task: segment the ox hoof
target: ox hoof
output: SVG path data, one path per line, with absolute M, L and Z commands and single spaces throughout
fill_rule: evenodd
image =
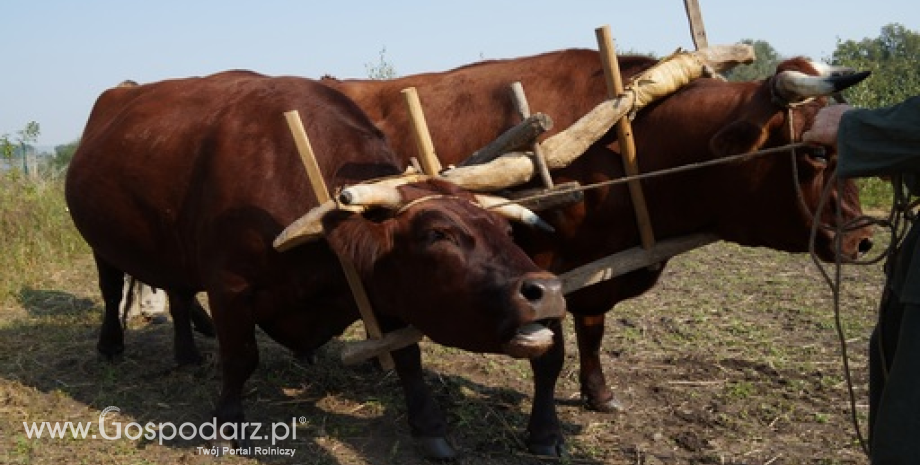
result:
M 583 400 L 586 409 L 604 413 L 620 413 L 626 411 L 625 407 L 616 397 L 612 396 L 605 400 L 596 400 L 586 396 Z
M 541 444 L 529 443 L 528 448 L 529 452 L 535 455 L 540 456 L 562 458 L 568 457 L 568 451 L 563 441 L 559 440 L 552 444 Z
M 97 350 L 100 358 L 109 362 L 115 362 L 120 361 L 122 357 L 124 352 L 124 344 L 116 345 L 109 345 L 97 344 Z
M 444 437 L 422 437 L 415 439 L 421 449 L 424 456 L 429 459 L 444 460 L 448 460 L 456 458 L 457 454 L 455 449 L 448 443 Z

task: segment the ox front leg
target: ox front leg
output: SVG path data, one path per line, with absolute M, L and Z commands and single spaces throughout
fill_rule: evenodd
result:
M 532 409 L 528 427 L 527 444 L 529 451 L 537 455 L 561 457 L 565 455 L 564 441 L 557 414 L 554 394 L 557 381 L 563 367 L 565 352 L 561 320 L 555 320 L 548 326 L 554 333 L 552 347 L 543 355 L 530 361 L 534 377 L 534 395 Z
M 433 459 L 451 459 L 456 457 L 456 450 L 446 441 L 447 425 L 446 420 L 437 403 L 424 380 L 421 362 L 421 353 L 418 344 L 413 344 L 404 348 L 392 352 L 395 368 L 403 389 L 408 413 L 408 420 L 412 434 L 416 439 L 425 457 Z
M 594 316 L 574 315 L 574 322 L 579 350 L 581 395 L 588 409 L 604 412 L 616 412 L 624 410 L 623 406 L 613 395 L 606 382 L 600 358 L 600 349 L 604 334 L 605 326 L 605 319 L 604 314 Z
M 110 265 L 98 256 L 94 255 L 97 268 L 100 289 L 104 303 L 104 315 L 97 344 L 97 349 L 100 354 L 111 360 L 124 352 L 124 334 L 119 312 L 119 306 L 123 297 L 123 290 L 125 283 L 125 273 Z
M 258 363 L 259 357 L 255 336 L 255 324 L 250 309 L 240 305 L 224 305 L 224 302 L 212 298 L 213 315 L 218 337 L 220 363 L 222 376 L 222 387 L 215 411 L 215 419 L 220 428 L 216 446 L 245 447 L 248 442 L 244 424 L 245 420 L 242 399 L 244 385 L 254 371 Z M 233 424 L 232 428 L 226 424 Z
M 185 365 L 198 364 L 202 363 L 202 358 L 196 346 L 192 330 L 193 313 L 197 304 L 194 293 L 173 291 L 168 291 L 169 305 L 174 324 L 174 354 L 176 361 L 180 366 Z

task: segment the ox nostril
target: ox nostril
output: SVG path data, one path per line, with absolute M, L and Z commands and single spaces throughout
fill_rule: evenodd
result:
M 534 280 L 524 280 L 521 286 L 521 295 L 527 300 L 531 302 L 537 302 L 543 299 L 546 290 L 544 285 L 542 282 Z
M 869 252 L 872 248 L 874 244 L 871 239 L 865 238 L 860 241 L 858 245 L 858 250 L 860 254 L 865 254 Z

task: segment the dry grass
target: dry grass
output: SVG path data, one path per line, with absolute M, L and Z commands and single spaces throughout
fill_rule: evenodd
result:
M 60 179 L 48 178 L 24 178 L 13 173 L 0 173 L 0 238 L 3 247 L 0 256 L 0 305 L 9 305 L 23 298 L 24 285 L 41 286 L 53 279 L 55 274 L 66 271 L 75 257 L 88 253 L 88 248 L 74 229 L 66 209 L 63 193 L 63 183 Z

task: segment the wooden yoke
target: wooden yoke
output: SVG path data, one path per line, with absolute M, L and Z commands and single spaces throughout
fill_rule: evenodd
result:
M 323 204 L 331 199 L 298 111 L 293 109 L 284 114 L 295 141 L 297 147 L 319 205 Z M 362 282 L 353 264 L 346 257 L 338 256 L 340 262 L 360 312 L 366 331 L 371 339 L 379 340 L 383 336 Z M 394 362 L 388 351 L 379 354 L 378 358 L 383 369 L 391 371 L 394 367 Z
M 595 29 L 606 79 L 609 99 L 616 99 L 625 92 L 614 47 L 610 32 L 609 25 Z M 640 232 L 641 242 L 644 249 L 649 249 L 654 246 L 655 240 L 647 207 L 640 181 L 629 181 L 628 186 Z M 628 115 L 624 115 L 616 122 L 620 151 L 623 158 L 624 169 L 627 176 L 634 176 L 639 174 L 634 141 Z

